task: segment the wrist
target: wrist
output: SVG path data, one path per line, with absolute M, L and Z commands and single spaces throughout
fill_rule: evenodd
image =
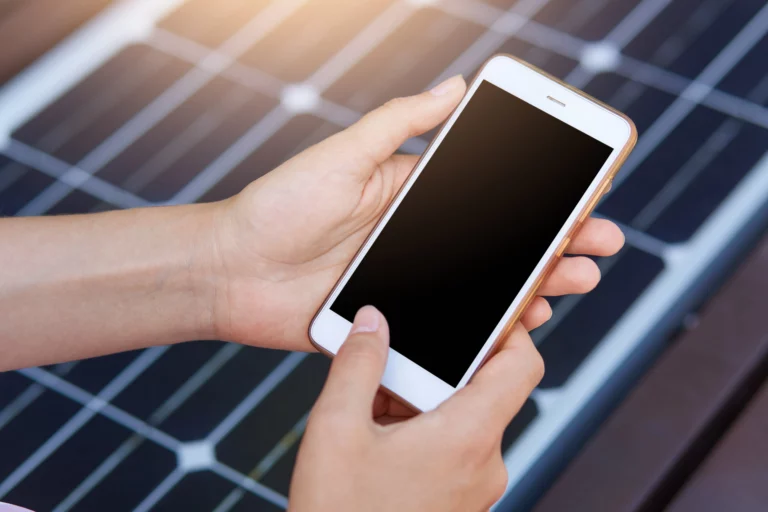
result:
M 226 210 L 225 201 L 220 203 L 198 204 L 179 207 L 186 209 L 183 216 L 188 239 L 183 258 L 179 260 L 194 314 L 189 317 L 189 329 L 194 339 L 216 339 L 228 341 L 232 339 L 227 321 L 228 299 L 229 294 L 226 268 L 221 239 L 222 224 L 226 222 Z

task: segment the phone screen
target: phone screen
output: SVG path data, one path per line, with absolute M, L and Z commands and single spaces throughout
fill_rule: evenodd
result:
M 453 387 L 457 385 L 559 232 L 612 151 L 610 147 L 490 83 L 482 82 L 330 308 L 349 322 L 363 305 L 374 305 L 386 316 L 390 327 L 392 348 Z

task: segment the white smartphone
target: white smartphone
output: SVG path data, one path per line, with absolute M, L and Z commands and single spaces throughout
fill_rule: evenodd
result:
M 521 314 L 581 223 L 589 215 L 637 139 L 635 126 L 627 117 L 516 58 L 498 54 L 487 61 L 471 83 L 464 98 L 440 130 L 393 201 L 314 317 L 309 330 L 311 342 L 322 352 L 333 357 L 346 338 L 358 308 L 371 304 L 383 312 L 390 326 L 391 346 L 382 384 L 391 393 L 418 410 L 431 410 L 467 383 Z

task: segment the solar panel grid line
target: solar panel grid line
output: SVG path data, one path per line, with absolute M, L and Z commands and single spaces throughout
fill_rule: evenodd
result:
M 148 495 L 135 507 L 134 512 L 146 512 L 150 510 L 168 493 L 181 481 L 184 476 L 184 472 L 180 469 L 176 468 Z
M 683 27 L 669 38 L 663 41 L 648 60 L 658 69 L 662 70 L 676 60 L 685 49 L 687 49 L 697 36 L 716 21 L 716 9 L 710 4 L 718 4 L 720 0 L 712 0 L 705 4 L 694 12 L 694 16 L 688 19 Z M 566 80 L 579 87 L 583 87 L 595 76 L 594 72 L 588 72 L 580 66 Z M 623 92 L 628 92 L 628 88 L 636 86 L 629 81 L 617 92 L 616 96 Z M 647 24 L 637 30 L 634 34 L 640 34 L 652 20 L 647 18 Z M 640 87 L 635 87 L 635 96 L 642 94 L 645 90 Z M 621 47 L 615 47 L 616 52 L 622 50 L 632 39 L 626 39 L 626 44 Z M 675 94 L 682 94 L 691 85 L 688 85 L 680 91 L 675 91 Z M 695 30 L 684 30 L 689 25 L 695 26 Z M 695 16 L 702 12 L 707 12 L 709 16 Z M 642 7 L 642 3 L 637 6 Z
M 615 220 L 613 220 L 623 232 L 626 242 L 629 246 L 637 248 L 647 253 L 664 260 L 668 252 L 669 244 L 651 235 Z M 600 215 L 594 215 L 597 217 L 603 217 Z
M 732 115 L 742 114 L 745 112 L 754 113 L 755 110 L 764 112 L 765 122 L 768 126 L 768 109 L 755 104 L 753 109 L 753 104 L 748 103 L 737 111 L 733 109 L 729 109 L 725 112 Z M 575 50 L 569 50 L 575 47 L 573 44 L 560 45 L 555 51 L 560 51 L 564 48 L 570 48 L 567 52 L 569 56 L 576 58 L 580 55 L 581 51 L 586 42 L 580 41 Z M 321 115 L 321 117 L 325 117 L 332 122 L 345 126 L 351 123 L 351 112 L 342 112 L 346 115 L 347 119 L 341 119 L 337 116 L 322 116 L 322 112 L 315 112 Z M 643 63 L 640 61 L 634 61 L 637 66 L 643 65 L 647 68 L 653 68 L 654 72 L 654 76 L 657 75 L 661 77 L 673 76 L 673 73 L 665 72 L 663 69 Z M 239 63 L 235 63 L 232 67 L 238 67 L 240 71 L 237 76 L 231 76 L 235 73 L 224 73 L 224 74 L 233 78 L 238 79 L 242 73 L 254 69 Z M 538 25 L 538 30 L 547 30 L 550 36 L 543 38 L 546 39 L 552 37 L 552 32 L 555 32 L 554 29 L 550 29 L 531 21 L 525 27 L 533 27 Z M 327 100 L 323 99 L 322 102 L 330 108 L 341 108 L 349 111 L 348 107 L 333 104 Z M 445 7 L 453 4 L 448 3 L 441 3 L 440 5 L 445 11 L 457 14 L 457 9 L 453 8 L 451 9 Z M 739 102 L 743 102 L 744 100 L 728 95 L 730 102 L 736 101 Z M 531 42 L 538 44 L 542 38 L 538 37 L 527 39 Z M 678 82 L 689 83 L 688 79 L 682 77 L 676 76 Z M 418 147 L 414 147 L 410 152 L 418 152 Z M 671 92 L 680 92 L 681 88 L 676 88 Z M 654 81 L 651 85 L 658 86 L 659 84 Z M 168 50 L 170 49 L 167 44 L 163 49 Z M 663 87 L 664 90 L 669 90 L 671 87 Z M 197 45 L 201 50 L 204 49 L 201 45 Z M 632 77 L 635 77 L 636 73 L 632 72 Z M 631 59 L 628 57 L 624 56 L 623 59 Z M 177 36 L 173 36 L 179 39 L 184 39 Z M 476 22 L 478 17 L 473 17 Z M 250 84 L 244 83 L 244 85 L 249 86 Z M 516 7 L 523 4 L 518 3 Z M 522 19 L 524 18 L 518 17 L 515 19 Z M 509 30 L 506 35 L 510 35 Z M 189 59 L 189 55 L 185 57 Z M 683 87 L 681 83 L 679 87 Z M 721 93 L 721 95 L 725 95 L 725 93 Z
M 76 505 L 94 488 L 121 463 L 146 439 L 138 434 L 134 434 L 124 442 L 98 466 L 74 489 L 54 508 L 52 512 L 66 512 Z
M 109 401 L 138 377 L 140 373 L 155 361 L 166 351 L 168 347 L 155 347 L 146 350 L 121 372 L 97 395 L 91 401 L 66 423 L 37 450 L 4 480 L 0 484 L 0 498 L 12 490 L 15 486 L 35 469 L 51 454 L 71 437 L 96 414 Z
M 5 406 L 0 412 L 0 430 L 17 416 L 39 397 L 45 391 L 44 387 L 37 384 L 31 384 L 20 394 L 16 396 L 16 398 Z
M 531 398 L 534 399 L 539 409 L 545 414 L 548 412 L 555 411 L 557 406 L 558 401 L 562 399 L 562 390 L 559 388 L 539 388 L 541 387 L 535 389 L 531 394 Z
M 228 149 L 212 162 L 179 191 L 172 199 L 171 203 L 184 203 L 196 201 L 215 185 L 220 179 L 244 160 L 289 121 L 292 116 L 282 105 L 278 105 L 231 145 Z M 404 22 L 413 11 L 411 7 L 397 2 L 378 16 L 364 28 L 349 42 L 306 80 L 306 84 L 312 86 L 320 95 L 336 80 L 367 54 L 370 48 L 385 38 Z
M 150 184 L 170 167 L 175 162 L 202 142 L 221 126 L 228 115 L 245 106 L 251 95 L 235 94 L 227 95 L 220 104 L 206 112 L 183 129 L 161 149 L 151 157 L 133 170 L 131 175 L 121 182 L 121 187 L 137 193 Z
M 151 424 L 159 424 L 167 418 L 176 410 L 193 394 L 231 359 L 242 350 L 242 346 L 235 344 L 228 344 L 223 347 L 212 357 L 196 372 L 188 379 L 159 407 L 150 415 L 148 422 Z
M 292 446 L 299 442 L 305 430 L 309 415 L 309 411 L 300 418 L 300 419 L 267 455 L 265 455 L 247 476 L 255 481 L 259 481 Z M 229 493 L 216 508 L 215 511 L 222 512 L 227 512 L 238 503 L 244 495 L 241 488 L 236 488 Z
M 584 295 L 569 295 L 561 298 L 553 308 L 552 318 L 543 325 L 532 332 L 532 337 L 535 343 L 539 344 L 545 340 L 549 334 L 553 332 L 568 315 L 583 299 Z M 617 257 L 611 258 L 603 258 L 597 262 L 602 277 L 606 275 L 618 261 Z
M 469 2 L 451 1 L 437 3 L 437 7 L 446 12 L 487 26 L 488 30 L 455 59 L 432 83 L 438 83 L 452 76 L 478 67 L 484 59 L 502 45 L 506 38 L 516 34 L 524 25 L 535 23 L 532 19 L 540 10 L 548 4 L 549 0 L 522 0 L 506 11 L 473 0 Z M 475 4 L 480 5 L 492 15 L 479 16 L 475 14 L 478 10 L 473 8 Z
M 232 490 L 219 504 L 212 512 L 228 512 L 241 500 L 244 495 L 244 491 L 239 487 Z
M 670 4 L 671 0 L 641 0 L 628 15 L 617 24 L 605 37 L 602 44 L 608 44 L 618 54 L 639 34 Z M 594 71 L 586 69 L 580 60 L 578 66 L 564 79 L 568 83 L 579 88 L 584 87 L 595 75 Z
M 643 135 L 631 155 L 614 181 L 614 187 L 620 186 L 634 171 L 688 115 L 700 102 L 738 63 L 768 32 L 768 4 L 761 9 L 717 55 L 694 80 L 651 126 Z
M 330 58 L 305 81 L 307 83 L 322 93 L 372 50 L 376 46 L 390 35 L 399 27 L 414 13 L 415 9 L 407 2 L 396 2 L 378 16 L 364 28 L 340 50 Z
M 181 204 L 195 202 L 218 183 L 220 179 L 242 162 L 259 147 L 270 138 L 291 119 L 292 114 L 279 104 L 258 121 L 212 162 L 208 165 L 179 190 L 169 202 L 173 204 Z
M 99 115 L 120 102 L 152 78 L 155 74 L 159 72 L 165 63 L 155 55 L 144 55 L 142 59 L 137 59 L 131 70 L 118 70 L 119 74 L 115 77 L 116 84 L 112 87 L 94 91 L 94 96 L 65 118 L 51 127 L 38 138 L 37 145 L 41 150 L 52 153 L 69 141 L 72 137 L 97 119 Z M 81 161 L 81 167 L 85 166 Z
M 229 167 L 233 167 L 243 160 L 250 152 L 245 150 L 240 151 L 230 148 L 230 150 L 201 174 L 195 179 L 202 183 L 203 192 L 195 194 L 188 194 L 186 190 L 182 190 L 173 202 L 187 202 L 195 199 L 195 195 L 199 196 L 210 188 L 222 175 L 226 173 Z M 265 138 L 262 127 L 258 126 L 252 129 L 256 134 L 255 139 L 258 146 Z M 192 182 L 186 186 L 191 189 L 196 188 L 197 183 Z M 250 148 L 251 142 L 241 144 L 247 148 Z M 233 166 L 229 160 L 233 160 L 236 162 Z M 274 123 L 275 126 L 283 126 L 278 123 Z M 234 153 L 234 157 L 230 156 Z
M 12 130 L 25 120 L 31 117 L 65 91 L 69 89 L 127 44 L 141 38 L 144 33 L 150 29 L 154 21 L 185 0 L 121 0 L 108 6 L 93 20 L 83 26 L 72 35 L 61 42 L 14 79 L 5 84 L 0 92 L 0 111 L 4 112 L 0 119 L 0 144 L 9 137 Z M 86 53 L 79 50 L 83 47 L 89 48 Z
M 206 438 L 207 441 L 215 444 L 222 440 L 231 430 L 235 428 L 246 415 L 251 411 L 295 369 L 308 355 L 304 353 L 291 353 L 255 388 L 240 402 L 236 408 L 232 410 Z
M 199 67 L 195 67 L 132 117 L 130 120 L 109 136 L 82 158 L 75 166 L 91 174 L 95 173 L 208 83 L 216 75 Z M 308 0 L 291 0 L 284 2 L 273 2 L 253 19 L 221 44 L 220 53 L 234 59 L 246 50 Z M 65 196 L 72 189 L 61 181 L 57 181 L 24 209 L 24 215 L 38 215 L 44 213 Z M 227 61 L 215 60 L 218 65 L 225 66 Z
M 580 59 L 584 49 L 590 44 L 587 40 L 582 39 L 574 35 L 543 24 L 532 21 L 525 24 L 514 36 L 533 45 L 572 59 L 577 61 Z
M 182 443 L 164 432 L 138 419 L 108 402 L 104 401 L 76 386 L 40 368 L 22 369 L 18 372 L 31 379 L 87 408 L 91 408 L 95 414 L 100 414 L 120 425 L 172 452 L 177 453 Z M 215 461 L 210 470 L 262 498 L 282 506 L 287 500 L 276 492 L 238 472 L 219 461 Z M 101 405 L 96 408 L 95 404 Z
M 72 168 L 80 169 L 89 176 L 96 173 L 100 168 L 126 148 L 139 137 L 201 88 L 207 83 L 211 74 L 194 67 L 190 72 L 163 93 L 89 153 Z M 66 195 L 70 191 L 70 187 L 61 180 L 53 184 L 25 207 L 23 215 L 40 215 L 46 212 Z
M 40 384 L 33 382 L 21 393 L 12 401 L 2 408 L 0 408 L 0 430 L 37 399 L 42 395 L 46 388 Z M 77 362 L 70 362 L 57 365 L 53 371 L 58 377 L 63 377 L 77 365 Z
M 671 246 L 668 254 L 669 262 L 661 273 L 610 331 L 592 353 L 584 360 L 565 386 L 559 389 L 560 398 L 557 403 L 557 413 L 539 418 L 536 431 L 529 431 L 503 456 L 509 472 L 508 492 L 522 479 L 523 475 L 585 406 L 604 381 L 639 345 L 669 312 L 685 300 L 687 290 L 739 235 L 740 231 L 768 201 L 768 152 L 710 217 L 689 242 Z
M 621 48 L 623 48 L 650 24 L 671 2 L 671 0 L 641 0 L 628 15 L 623 18 L 618 24 L 614 26 L 604 39 Z
M 144 41 L 146 43 L 163 52 L 177 57 L 189 63 L 203 68 L 212 73 L 218 73 L 271 96 L 278 97 L 286 83 L 276 77 L 224 55 L 217 49 L 208 47 L 198 42 L 179 34 L 174 33 L 160 26 L 156 26 Z M 223 66 L 215 61 L 225 59 L 229 65 Z M 209 65 L 212 61 L 216 65 Z
M 211 471 L 244 489 L 266 499 L 272 503 L 285 509 L 288 505 L 288 499 L 279 493 L 250 478 L 234 469 L 217 460 L 211 468 Z
M 80 189 L 110 204 L 123 208 L 151 206 L 151 203 L 123 189 L 92 175 L 76 166 L 72 166 L 47 153 L 27 144 L 14 139 L 9 139 L 6 145 L 0 149 L 0 154 L 5 154 L 17 161 L 35 169 L 65 184 L 72 189 Z M 22 208 L 18 215 L 30 215 L 29 210 Z
M 248 475 L 251 479 L 260 480 L 275 464 L 286 452 L 298 442 L 305 431 L 310 412 L 308 410 L 299 420 L 280 440 L 271 451 L 265 455 Z
M 182 36 L 174 34 L 158 26 L 145 41 L 160 51 L 177 57 L 193 65 L 200 65 L 209 54 L 216 51 Z M 292 85 L 249 65 L 236 61 L 230 64 L 227 68 L 221 71 L 220 75 L 249 88 L 265 94 L 276 99 L 280 99 L 285 87 Z M 349 126 L 361 117 L 360 113 L 324 98 L 320 97 L 317 107 L 311 112 L 324 120 L 340 126 Z
M 633 58 L 623 54 L 620 62 L 614 71 L 627 78 L 649 87 L 653 87 L 665 92 L 678 96 L 691 84 L 691 80 L 653 65 Z M 700 104 L 735 118 L 743 120 L 768 129 L 768 108 L 745 99 L 717 89 L 712 89 L 707 96 L 702 99 Z
M 233 344 L 227 344 L 205 363 L 151 414 L 147 422 L 151 426 L 156 427 L 178 408 L 215 373 L 221 369 L 225 364 L 241 350 L 241 346 Z M 124 442 L 75 489 L 56 508 L 54 512 L 65 512 L 71 508 L 106 477 L 110 472 L 140 446 L 144 438 L 138 434 L 136 434 Z
M 228 78 L 247 87 L 279 99 L 284 88 L 290 85 L 280 80 L 250 66 L 239 62 L 235 62 L 220 73 L 223 77 Z M 204 46 L 171 33 L 158 27 L 146 41 L 159 50 L 180 58 L 194 65 L 200 62 L 211 50 Z M 344 105 L 339 104 L 320 96 L 317 106 L 310 112 L 326 121 L 341 127 L 349 126 L 358 120 L 363 115 Z M 408 139 L 401 149 L 407 153 L 420 154 L 426 148 L 427 142 L 421 139 Z M 192 43 L 187 48 L 182 48 L 187 42 Z
M 502 10 L 497 10 L 496 16 L 489 22 L 492 30 L 498 30 L 507 36 L 513 36 L 521 40 L 560 55 L 579 61 L 585 49 L 590 43 L 578 37 L 532 20 L 527 21 Z M 624 77 L 675 95 L 679 95 L 697 81 L 675 73 L 657 65 L 637 59 L 623 53 L 618 55 L 617 67 L 613 71 Z M 714 88 L 709 94 L 701 100 L 701 104 L 737 118 L 768 128 L 768 108 Z M 462 67 L 452 64 L 449 71 L 444 72 L 435 82 L 452 75 L 476 67 L 499 47 L 506 37 L 495 46 L 490 46 L 484 51 L 476 51 L 473 58 L 469 58 L 469 54 L 461 56 L 467 63 L 462 63 Z M 437 3 L 436 7 L 446 12 L 477 22 L 482 22 L 484 18 L 470 14 L 469 5 L 480 2 L 473 0 L 470 2 L 455 2 Z M 503 22 L 506 16 L 512 20 L 512 28 L 508 28 Z
M 152 426 L 108 402 L 102 402 L 102 406 L 95 411 L 108 418 L 114 422 L 152 441 L 156 444 L 170 451 L 175 452 L 181 444 L 180 442 L 164 432 Z M 91 407 L 96 400 L 94 395 L 47 371 L 39 368 L 30 368 L 17 371 L 32 380 L 86 408 Z
M 751 110 L 750 109 L 750 111 L 751 111 Z
M 658 218 L 698 176 L 736 137 L 741 129 L 741 122 L 731 119 L 726 119 L 709 137 L 702 145 L 638 214 L 632 219 L 631 226 L 639 230 L 647 230 Z

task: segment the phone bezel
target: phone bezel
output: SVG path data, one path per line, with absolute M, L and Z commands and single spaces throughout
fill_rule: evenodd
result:
M 474 373 L 492 353 L 497 343 L 514 324 L 535 295 L 536 290 L 563 252 L 574 232 L 590 213 L 633 147 L 637 137 L 635 126 L 628 117 L 540 70 L 510 55 L 500 54 L 492 57 L 485 63 L 470 84 L 464 97 L 430 144 L 395 198 L 335 285 L 311 322 L 309 329 L 310 342 L 320 351 L 331 357 L 338 352 L 351 327 L 351 323 L 329 309 L 331 305 L 376 239 L 479 86 L 485 80 L 497 86 L 609 146 L 613 149 L 608 159 L 586 191 L 578 204 L 488 338 L 457 386 L 453 387 L 391 348 L 381 384 L 387 391 L 414 408 L 422 411 L 431 410 L 468 383 Z

